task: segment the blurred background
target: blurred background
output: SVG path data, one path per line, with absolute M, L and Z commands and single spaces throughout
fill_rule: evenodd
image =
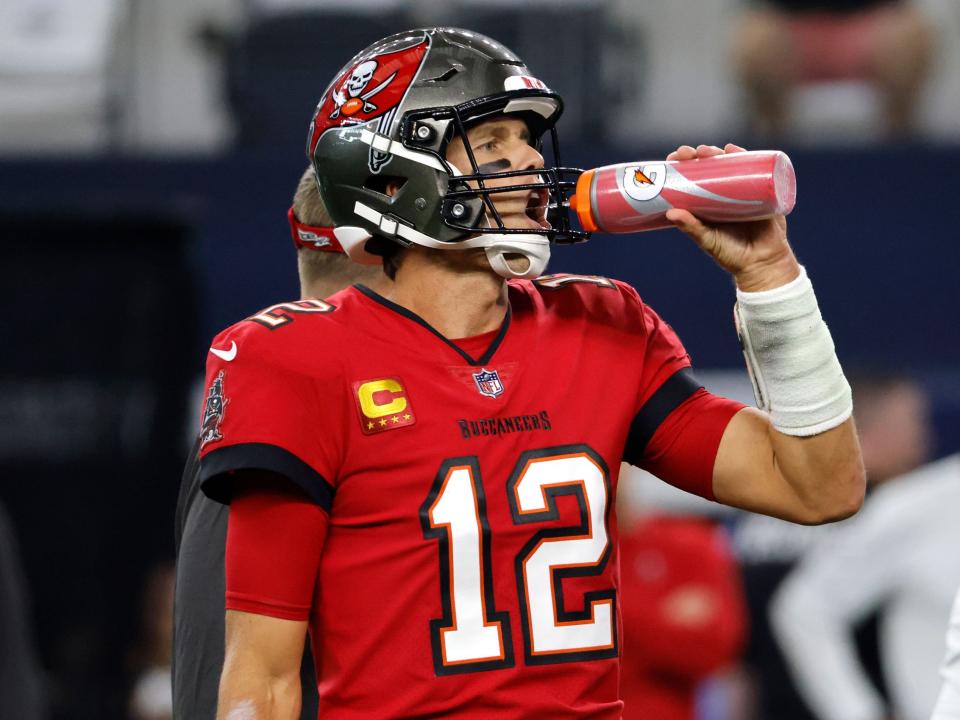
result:
M 417 25 L 453 24 L 491 35 L 518 53 L 538 77 L 564 96 L 567 110 L 559 125 L 564 164 L 584 167 L 661 157 L 681 143 L 775 147 L 789 152 L 798 175 L 798 203 L 789 221 L 792 244 L 813 279 L 842 362 L 858 380 L 860 429 L 876 433 L 870 475 L 878 483 L 960 450 L 960 240 L 960 201 L 960 3 L 950 0 L 753 3 L 739 0 L 349 0 L 4 0 L 0 5 L 0 232 L 3 260 L 0 386 L 0 720 L 169 718 L 169 610 L 172 594 L 172 517 L 183 461 L 196 426 L 197 392 L 209 339 L 220 329 L 266 306 L 298 295 L 295 255 L 284 216 L 305 163 L 304 141 L 313 108 L 329 81 L 356 51 L 382 36 Z M 630 472 L 624 510 L 633 555 L 623 555 L 625 586 L 635 568 L 633 596 L 649 602 L 645 616 L 670 607 L 668 623 L 710 630 L 726 616 L 725 639 L 712 662 L 659 669 L 657 658 L 644 658 L 632 672 L 693 698 L 697 720 L 779 720 L 844 717 L 821 700 L 767 620 L 781 580 L 830 532 L 740 516 L 672 494 L 654 479 Z M 556 249 L 550 270 L 615 276 L 629 282 L 678 330 L 708 386 L 749 402 L 751 396 L 731 320 L 730 280 L 674 230 L 628 236 L 597 236 L 586 245 Z M 885 651 L 889 607 L 899 590 L 889 589 L 845 616 L 862 671 L 886 716 L 903 718 Z M 685 541 L 648 543 L 643 533 L 673 538 L 663 518 L 707 529 L 709 553 L 672 554 Z M 941 546 L 930 561 L 960 578 L 955 549 Z M 726 570 L 719 580 L 696 575 L 714 554 Z M 682 598 L 670 597 L 673 562 L 691 570 L 677 576 Z M 707 641 L 687 634 L 693 653 Z

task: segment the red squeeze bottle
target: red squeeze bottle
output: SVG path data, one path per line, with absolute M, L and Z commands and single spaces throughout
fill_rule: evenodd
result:
M 792 212 L 796 196 L 796 179 L 791 161 L 785 153 L 778 151 L 746 151 L 690 160 L 622 163 L 584 171 L 578 181 L 569 205 L 576 211 L 583 229 L 590 232 L 629 233 L 673 227 L 665 217 L 666 211 L 672 208 L 686 209 L 702 220 L 713 222 L 739 222 L 757 220 Z

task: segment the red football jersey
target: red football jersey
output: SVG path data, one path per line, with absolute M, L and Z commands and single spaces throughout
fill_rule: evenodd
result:
M 510 312 L 482 352 L 477 341 L 451 343 L 415 315 L 359 285 L 324 300 L 299 301 L 275 306 L 224 331 L 214 341 L 209 364 L 201 449 L 204 491 L 227 502 L 235 470 L 262 469 L 284 474 L 330 515 L 310 618 L 323 717 L 620 718 L 618 655 L 621 642 L 614 496 L 621 459 L 643 466 L 648 443 L 670 413 L 698 392 L 687 354 L 673 331 L 627 285 L 597 277 L 553 276 L 509 284 Z M 709 496 L 709 477 L 674 477 L 670 481 Z M 262 612 L 263 601 L 247 607 L 235 598 L 227 607 Z

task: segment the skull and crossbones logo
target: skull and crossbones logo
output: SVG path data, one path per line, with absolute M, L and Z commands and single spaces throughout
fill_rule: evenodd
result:
M 333 100 L 336 106 L 329 119 L 336 119 L 341 113 L 348 117 L 352 116 L 361 111 L 368 113 L 376 111 L 378 106 L 369 100 L 390 84 L 397 75 L 396 71 L 383 81 L 370 90 L 366 90 L 372 79 L 379 65 L 378 61 L 370 59 L 357 65 L 343 84 L 333 95 Z

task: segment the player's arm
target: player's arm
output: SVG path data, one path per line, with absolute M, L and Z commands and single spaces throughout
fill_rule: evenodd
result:
M 843 519 L 855 513 L 862 503 L 864 490 L 863 472 L 858 443 L 852 419 L 845 420 L 840 426 L 810 437 L 796 437 L 783 434 L 774 427 L 768 415 L 753 408 L 745 408 L 732 418 L 721 440 L 714 466 L 713 491 L 717 502 L 803 524 L 817 524 Z
M 301 701 L 300 667 L 308 619 L 317 577 L 320 554 L 327 530 L 327 513 L 291 483 L 280 476 L 259 472 L 249 472 L 231 501 L 225 559 L 226 579 L 226 649 L 219 694 L 218 720 L 284 720 L 299 718 Z
M 671 209 L 667 217 L 735 278 L 738 292 L 737 317 L 741 340 L 761 406 L 767 413 L 744 409 L 735 415 L 724 431 L 714 463 L 713 494 L 719 502 L 797 522 L 814 524 L 840 519 L 853 514 L 861 506 L 865 490 L 865 477 L 853 419 L 849 387 L 836 358 L 830 335 L 821 317 L 812 288 L 786 240 L 786 219 L 781 216 L 759 222 L 706 225 L 685 210 Z M 743 150 L 728 144 L 725 151 L 707 146 L 678 148 L 668 159 L 690 159 Z
M 226 648 L 224 666 L 219 688 L 218 720 L 292 720 L 300 718 L 301 696 L 300 666 L 307 625 L 307 621 L 293 621 L 245 612 L 228 610 L 226 614 Z

